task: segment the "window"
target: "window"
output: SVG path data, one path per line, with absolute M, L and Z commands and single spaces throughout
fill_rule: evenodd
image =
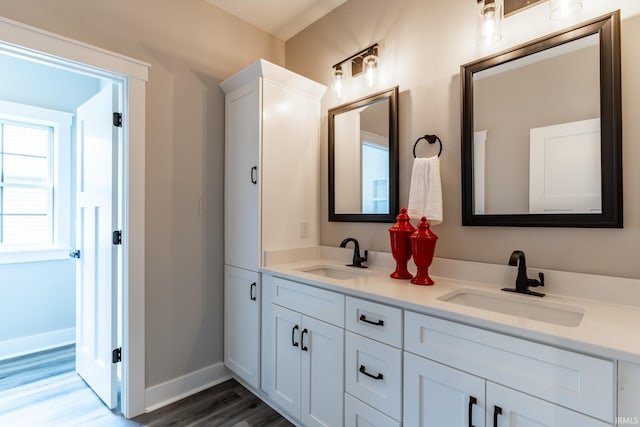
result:
M 29 123 L 0 120 L 0 245 L 4 246 L 34 244 L 53 245 L 53 176 L 52 171 L 53 127 L 33 125 Z
M 71 240 L 71 190 L 70 133 L 72 114 L 0 101 L 0 263 L 56 259 L 67 255 Z
M 367 213 L 380 214 L 389 213 L 389 156 L 388 139 L 362 131 L 361 134 L 361 149 L 362 175 L 361 179 L 362 185 L 362 212 Z

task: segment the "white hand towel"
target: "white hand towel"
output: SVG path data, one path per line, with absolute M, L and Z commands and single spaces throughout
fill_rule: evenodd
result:
M 429 158 L 418 158 L 414 159 L 410 188 L 408 206 L 408 214 L 411 219 L 418 219 L 425 215 L 431 225 L 441 224 L 443 217 L 442 210 L 442 195 L 439 157 L 434 156 Z

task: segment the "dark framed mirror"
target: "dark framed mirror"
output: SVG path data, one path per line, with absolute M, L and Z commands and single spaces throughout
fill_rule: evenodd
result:
M 398 163 L 398 86 L 331 109 L 328 113 L 328 174 L 329 186 L 328 191 L 329 221 L 358 222 L 394 222 L 398 211 L 399 200 Z
M 623 228 L 620 42 L 620 15 L 617 11 L 588 22 L 474 62 L 461 66 L 462 121 L 462 226 L 478 226 L 584 227 Z

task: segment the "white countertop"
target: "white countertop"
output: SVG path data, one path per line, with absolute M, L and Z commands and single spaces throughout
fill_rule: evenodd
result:
M 357 297 L 379 302 L 446 319 L 601 357 L 640 363 L 640 307 L 603 301 L 599 299 L 580 298 L 552 293 L 552 287 L 538 288 L 534 290 L 548 293 L 543 301 L 577 306 L 584 310 L 584 317 L 578 326 L 563 326 L 466 306 L 441 300 L 438 298 L 462 288 L 484 290 L 499 293 L 503 283 L 484 283 L 430 274 L 436 284 L 432 286 L 420 286 L 411 284 L 409 280 L 395 280 L 388 276 L 394 270 L 389 264 L 389 258 L 383 254 L 378 256 L 379 264 L 362 270 L 363 275 L 350 279 L 334 279 L 300 271 L 311 267 L 323 265 L 342 268 L 350 258 L 338 257 L 341 261 L 336 261 L 336 254 L 345 254 L 343 249 L 298 251 L 283 255 L 284 251 L 264 257 L 270 261 L 260 270 L 265 273 Z M 471 263 L 471 268 L 492 270 L 502 272 L 490 264 Z M 536 277 L 538 271 L 534 268 L 529 268 L 529 277 Z M 583 275 L 577 275 L 582 285 L 590 281 Z M 602 277 L 597 277 L 594 283 L 606 286 Z M 518 298 L 526 299 L 535 297 L 513 294 Z M 515 280 L 516 269 L 508 270 Z M 611 278 L 610 283 L 628 279 Z M 599 295 L 586 289 L 584 294 Z M 635 284 L 623 282 L 624 287 Z M 433 270 L 447 271 L 440 267 Z M 463 265 L 462 270 L 469 267 Z

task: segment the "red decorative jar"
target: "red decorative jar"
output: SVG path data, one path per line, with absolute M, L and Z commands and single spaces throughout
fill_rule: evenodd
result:
M 410 236 L 412 253 L 414 261 L 417 267 L 417 274 L 410 282 L 418 285 L 433 285 L 434 281 L 428 276 L 428 270 L 432 262 L 435 250 L 436 241 L 439 237 L 430 230 L 430 225 L 427 220 L 423 215 L 416 231 Z
M 392 255 L 397 264 L 395 270 L 389 277 L 396 279 L 412 279 L 413 275 L 408 271 L 407 266 L 408 262 L 411 257 L 411 249 L 410 236 L 414 233 L 415 229 L 409 221 L 409 217 L 405 208 L 401 208 L 400 212 L 396 219 L 397 221 L 395 225 L 389 228 Z

